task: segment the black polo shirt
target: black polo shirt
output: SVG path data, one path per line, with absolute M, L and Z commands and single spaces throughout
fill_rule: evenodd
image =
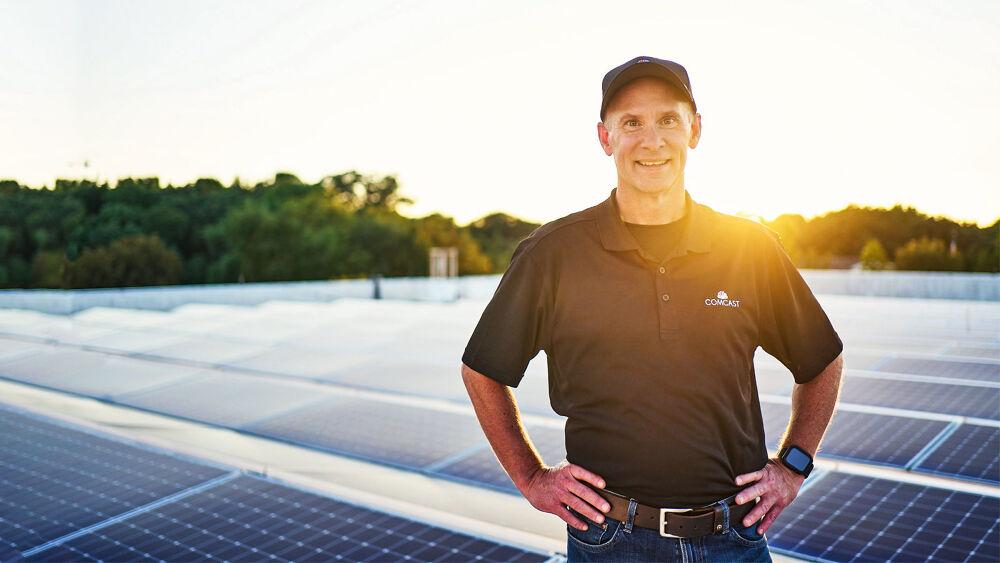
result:
M 566 417 L 566 459 L 606 478 L 607 488 L 653 506 L 682 507 L 703 505 L 736 493 L 735 475 L 760 469 L 768 460 L 752 357 L 758 345 L 782 362 L 799 384 L 812 380 L 843 350 L 842 342 L 819 304 L 782 247 L 775 232 L 755 222 L 717 212 L 685 196 L 686 218 L 680 242 L 660 262 L 641 249 L 619 216 L 614 190 L 605 202 L 541 226 L 521 242 L 465 349 L 462 362 L 478 372 L 516 388 L 530 360 L 541 350 L 546 350 L 550 401 L 555 412 Z

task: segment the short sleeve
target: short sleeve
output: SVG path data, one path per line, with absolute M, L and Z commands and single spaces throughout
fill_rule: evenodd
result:
M 545 337 L 549 314 L 546 276 L 529 252 L 535 241 L 529 237 L 520 243 L 490 302 L 486 307 L 465 349 L 462 360 L 464 364 L 476 371 L 508 386 L 517 387 L 528 364 L 545 345 Z
M 807 383 L 821 373 L 843 350 L 843 344 L 825 312 L 782 246 L 776 233 L 768 232 L 764 239 L 760 265 L 763 269 L 762 282 L 764 286 L 758 294 L 761 299 L 758 322 L 759 345 L 789 369 L 797 383 Z

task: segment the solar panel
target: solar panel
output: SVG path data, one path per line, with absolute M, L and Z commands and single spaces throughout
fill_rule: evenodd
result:
M 977 346 L 961 344 L 947 348 L 947 353 L 953 355 L 960 356 L 979 357 L 989 359 L 1000 360 L 1000 347 L 984 345 Z
M 809 487 L 802 490 L 794 502 L 784 510 L 768 534 L 769 544 L 772 548 L 829 561 L 1000 561 L 1000 498 L 856 475 L 829 472 Z
M 260 353 L 260 345 L 252 342 L 238 342 L 230 340 L 213 339 L 203 336 L 197 336 L 164 346 L 150 349 L 143 352 L 144 355 L 166 358 L 215 364 L 230 362 Z
M 0 338 L 0 362 L 5 361 L 51 349 L 53 347 L 43 344 L 14 339 Z
M 851 375 L 845 378 L 842 386 L 840 400 L 844 402 L 863 404 L 990 419 L 1000 419 L 1000 388 L 879 379 Z
M 873 463 L 904 467 L 947 426 L 948 422 L 841 410 L 837 410 L 834 415 L 820 448 L 820 456 L 864 461 Z M 762 406 L 765 422 L 765 432 L 769 448 L 776 450 L 780 436 L 788 422 L 790 411 L 790 406 L 763 402 Z
M 40 420 L 36 417 L 0 407 L 0 501 L 0 560 L 6 560 L 23 551 L 220 476 L 226 471 Z
M 0 364 L 0 376 L 36 385 L 97 397 L 108 397 L 137 391 L 185 379 L 203 371 L 196 368 L 87 351 L 60 347 L 47 349 L 39 353 Z
M 392 356 L 374 360 L 345 371 L 329 379 L 344 384 L 373 389 L 389 390 L 395 392 L 468 401 L 468 392 L 460 375 L 460 360 L 446 363 L 442 361 L 433 362 L 423 361 L 411 356 L 393 354 Z
M 437 473 L 479 484 L 486 484 L 510 492 L 517 492 L 516 488 L 497 459 L 485 437 L 481 446 L 469 455 L 453 461 L 436 470 Z M 547 465 L 553 465 L 566 458 L 563 429 L 538 426 L 527 426 L 526 430 L 531 440 Z
M 302 348 L 297 346 L 281 346 L 260 351 L 258 354 L 224 363 L 228 366 L 296 377 L 330 380 L 337 380 L 332 374 L 347 373 L 378 356 L 381 352 L 360 349 L 354 350 L 344 347 L 339 350 L 328 350 L 320 351 Z
M 126 330 L 120 330 L 104 336 L 88 339 L 82 344 L 88 348 L 119 352 L 140 352 L 173 344 L 186 339 L 186 336 L 162 331 L 133 328 Z
M 208 560 L 297 561 L 511 561 L 540 562 L 549 559 L 549 555 L 502 544 L 271 482 L 263 479 L 244 475 L 202 492 L 136 515 L 41 552 L 28 560 L 133 560 L 148 559 L 164 561 Z
M 963 424 L 952 434 L 931 452 L 929 456 L 917 465 L 916 470 L 951 475 L 959 475 L 988 482 L 995 485 L 1000 485 L 1000 428 L 967 424 Z
M 260 434 L 310 446 L 412 469 L 420 468 L 477 444 L 483 434 L 474 416 L 394 403 L 345 397 L 336 397 L 248 426 L 248 430 Z
M 898 358 L 891 358 L 878 367 L 878 371 L 967 379 L 996 382 L 1000 382 L 1000 364 L 928 359 Z
M 320 400 L 329 395 L 311 386 L 273 381 L 258 377 L 242 375 L 232 375 L 204 370 L 203 376 L 166 387 L 117 398 L 117 402 L 167 414 L 234 428 Z

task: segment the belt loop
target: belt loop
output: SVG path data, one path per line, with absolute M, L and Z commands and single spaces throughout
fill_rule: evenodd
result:
M 722 499 L 713 505 L 714 522 L 712 532 L 715 534 L 724 534 L 728 532 L 730 528 L 730 508 L 726 499 Z
M 625 533 L 631 533 L 636 512 L 638 503 L 635 499 L 630 498 L 628 510 L 625 522 Z

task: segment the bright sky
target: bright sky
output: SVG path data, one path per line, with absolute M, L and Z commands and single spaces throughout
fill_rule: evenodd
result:
M 883 206 L 904 203 L 927 213 L 990 224 L 1000 215 L 1000 5 L 994 1 L 580 2 L 488 1 L 143 1 L 0 1 L 0 175 L 32 185 L 50 185 L 56 177 L 159 176 L 163 182 L 185 183 L 200 177 L 257 181 L 287 170 L 309 181 L 350 169 L 375 174 L 394 173 L 417 204 L 406 210 L 408 216 L 440 211 L 463 223 L 498 209 L 535 221 L 550 220 L 602 201 L 616 182 L 613 160 L 603 154 L 596 137 L 601 78 L 607 70 L 641 53 L 674 60 L 687 66 L 704 123 L 702 142 L 689 157 L 686 185 L 694 198 L 719 210 L 772 218 L 782 213 L 820 214 L 852 203 Z

